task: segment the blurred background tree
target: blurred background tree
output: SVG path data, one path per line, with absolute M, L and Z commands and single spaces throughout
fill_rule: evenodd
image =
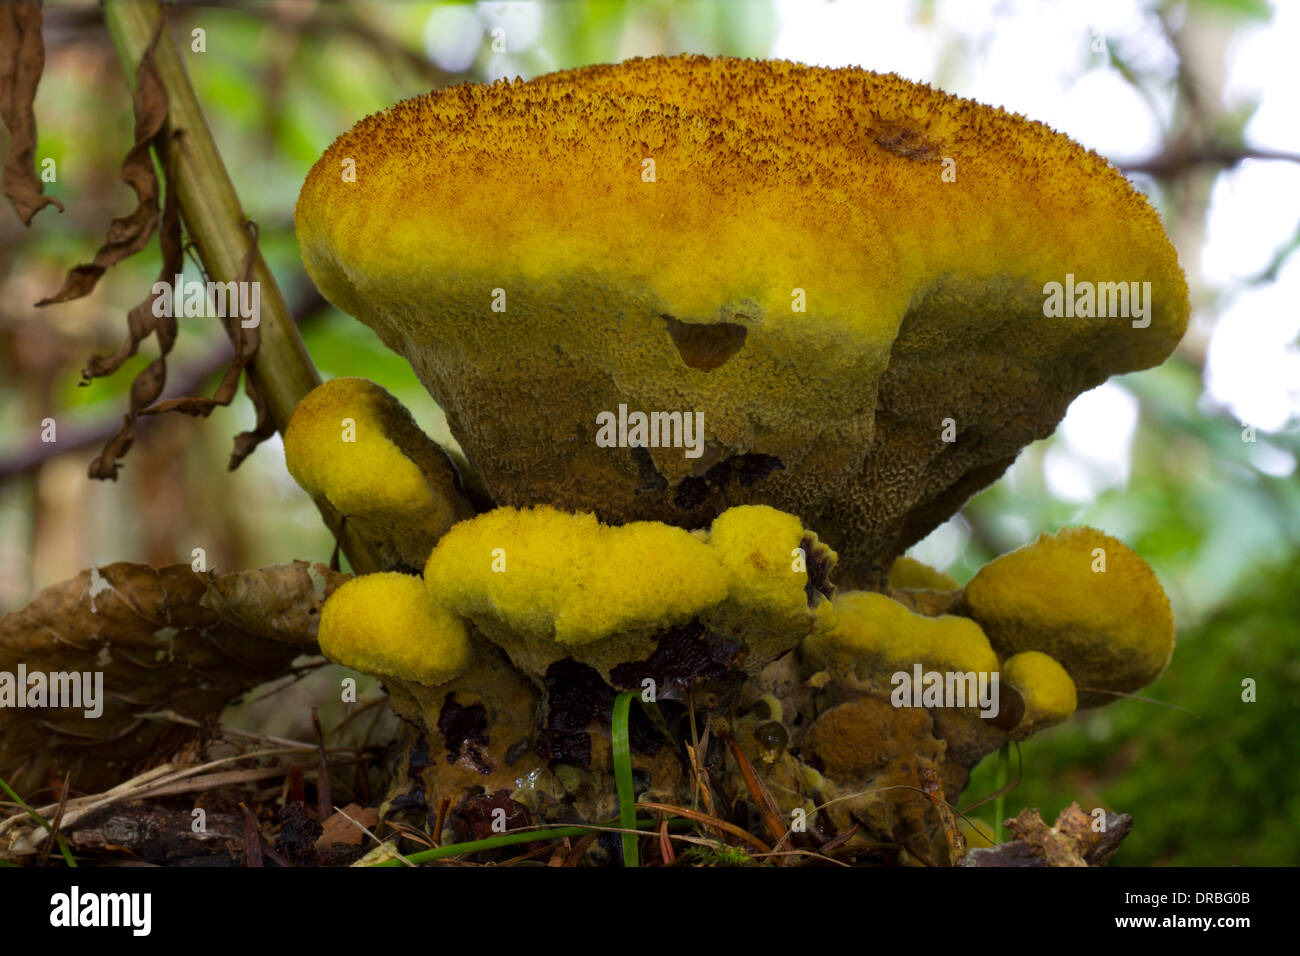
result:
M 1300 673 L 1300 489 L 1294 476 L 1300 447 L 1300 132 L 1293 120 L 1300 75 L 1298 5 L 1252 0 L 1087 3 L 794 0 L 589 0 L 459 3 L 278 1 L 262 3 L 182 3 L 169 8 L 170 24 L 235 185 L 323 376 L 362 375 L 389 388 L 439 441 L 452 442 L 443 415 L 407 366 L 365 327 L 323 303 L 304 274 L 293 235 L 292 204 L 309 168 L 334 138 L 364 116 L 427 90 L 667 52 L 779 57 L 894 72 L 1049 122 L 1121 166 L 1160 209 L 1189 277 L 1195 317 L 1182 347 L 1163 367 L 1113 380 L 1076 400 L 1056 436 L 1027 448 L 1008 474 L 912 551 L 964 582 L 983 561 L 1066 524 L 1090 524 L 1125 540 L 1153 565 L 1174 603 L 1180 640 L 1169 672 L 1144 695 L 1082 716 L 1025 744 L 1021 785 L 1006 798 L 1007 816 L 1034 805 L 1050 820 L 1071 800 L 1134 814 L 1136 826 L 1117 864 L 1282 864 L 1300 860 L 1300 770 L 1295 761 Z M 197 421 L 171 416 L 147 420 L 116 484 L 88 481 L 85 468 L 120 421 L 132 377 L 154 357 L 151 344 L 114 376 L 79 386 L 86 358 L 118 347 L 124 316 L 156 278 L 157 246 L 113 268 L 89 297 L 38 311 L 32 304 L 58 288 L 69 265 L 90 259 L 108 221 L 131 207 L 117 169 L 131 142 L 130 96 L 95 2 L 45 4 L 46 71 L 39 92 L 37 162 L 52 158 L 57 179 L 45 188 L 68 205 L 63 216 L 48 209 L 26 230 L 11 212 L 0 217 L 0 612 L 23 606 L 39 589 L 106 562 L 186 563 L 203 547 L 209 568 L 231 570 L 302 558 L 326 561 L 334 543 L 312 504 L 288 476 L 275 438 L 232 473 L 225 471 L 231 437 L 254 422 L 246 399 Z M 212 389 L 232 350 L 217 320 L 183 319 L 166 395 Z M 267 696 L 226 716 L 267 732 L 308 735 L 301 709 Z M 992 760 L 979 767 L 963 803 L 993 790 Z M 301 683 L 299 693 L 315 693 L 338 679 L 327 667 Z M 41 421 L 56 419 L 58 441 L 40 442 Z M 1255 702 L 1243 702 L 1244 680 L 1257 683 Z

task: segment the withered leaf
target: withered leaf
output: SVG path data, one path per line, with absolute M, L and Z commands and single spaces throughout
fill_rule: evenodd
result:
M 241 316 L 229 314 L 222 319 L 235 348 L 235 356 L 212 397 L 184 396 L 166 400 L 140 410 L 140 414 L 151 415 L 175 412 L 197 417 L 206 417 L 217 407 L 229 405 L 237 393 L 240 375 L 244 374 L 245 390 L 254 406 L 257 421 L 253 430 L 237 434 L 228 470 L 233 470 L 262 442 L 274 434 L 276 429 L 263 393 L 255 381 L 249 367 L 260 345 L 260 335 L 257 327 L 245 328 Z M 256 223 L 249 220 L 245 224 L 251 238 L 235 282 L 242 285 L 252 281 L 258 256 L 258 231 Z
M 160 356 L 138 375 L 131 388 L 129 408 L 121 427 L 106 443 L 100 454 L 87 469 L 92 479 L 116 480 L 120 460 L 134 443 L 136 417 L 161 394 L 166 382 L 166 357 L 176 339 L 176 321 L 172 315 L 154 316 L 153 305 L 157 297 L 152 289 L 145 299 L 128 313 L 128 339 L 117 352 L 106 357 L 94 356 L 83 373 L 83 384 L 95 377 L 111 374 L 129 357 L 135 354 L 141 341 L 152 333 L 156 333 Z M 160 240 L 163 261 L 159 281 L 169 281 L 183 267 L 183 249 L 173 153 L 168 151 L 166 194 Z
M 34 157 L 37 136 L 33 103 L 43 71 L 45 57 L 41 30 L 42 12 L 39 0 L 13 0 L 0 5 L 0 116 L 11 135 L 11 143 L 5 159 L 3 175 L 5 195 L 24 224 L 29 225 L 35 214 L 48 205 L 54 205 L 61 213 L 65 207 L 58 199 L 43 195 L 45 185 L 35 172 Z
M 154 63 L 154 51 L 162 33 L 164 20 L 160 16 L 159 25 L 141 58 L 133 101 L 134 117 L 134 141 L 122 164 L 121 177 L 136 193 L 138 206 L 128 214 L 114 219 L 109 226 L 105 243 L 100 247 L 91 263 L 77 265 L 69 270 L 63 286 L 57 293 L 36 303 L 38 307 L 80 298 L 90 293 L 108 268 L 144 248 L 159 222 L 159 190 L 150 150 L 151 145 L 162 129 L 167 115 L 167 97 Z
M 1115 853 L 1120 843 L 1131 830 L 1131 817 L 1126 814 L 1106 814 L 1105 831 L 1094 831 L 1091 815 L 1081 809 L 1077 803 L 1073 803 L 1062 811 L 1053 827 L 1049 829 L 1036 809 L 1026 809 L 1006 824 L 1016 838 L 991 848 L 975 850 L 968 855 L 966 865 L 981 867 L 1001 866 L 1024 867 L 1059 866 L 1072 867 L 1104 865 Z
M 1027 845 L 1050 866 L 1079 867 L 1087 865 L 1074 843 L 1068 836 L 1059 833 L 1046 825 L 1037 809 L 1026 808 L 1014 819 L 1007 821 L 1008 828 L 1016 837 Z
M 193 730 L 169 722 L 144 719 L 139 715 L 167 709 L 199 721 L 218 714 L 227 703 L 252 687 L 288 673 L 295 658 L 314 649 L 314 614 L 324 590 L 343 576 L 316 573 L 323 584 L 320 592 L 305 563 L 221 577 L 193 572 L 188 564 L 158 568 L 122 562 L 82 572 L 74 579 L 45 589 L 26 607 L 0 618 L 0 680 L 16 681 L 20 665 L 26 673 L 102 674 L 102 715 L 86 717 L 87 706 L 62 708 L 0 707 L 0 775 L 22 794 L 46 787 L 51 777 L 71 771 L 73 788 L 92 791 L 116 785 L 155 756 L 172 752 Z M 202 600 L 211 587 L 221 598 L 222 614 Z M 263 608 L 271 619 L 251 626 Z
M 314 650 L 320 608 L 326 598 L 352 575 L 331 570 L 323 564 L 295 561 L 286 565 L 275 565 L 256 570 L 246 570 L 213 577 L 201 602 L 223 621 L 241 631 L 288 644 L 308 645 L 307 650 Z

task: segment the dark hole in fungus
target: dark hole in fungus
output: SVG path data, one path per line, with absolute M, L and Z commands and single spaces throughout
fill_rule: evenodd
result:
M 688 510 L 697 507 L 704 502 L 712 491 L 724 490 L 734 477 L 742 487 L 749 487 L 773 472 L 785 468 L 778 457 L 761 453 L 751 452 L 731 456 L 710 467 L 703 476 L 689 476 L 680 482 L 674 495 L 674 503 L 677 507 Z
M 537 755 L 552 762 L 564 762 L 586 767 L 591 763 L 591 738 L 587 728 L 594 723 L 609 724 L 616 694 L 615 689 L 604 682 L 598 671 L 588 665 L 567 659 L 550 664 L 544 679 L 547 692 L 547 723 L 538 736 L 533 750 Z M 633 706 L 629 713 L 629 745 L 633 753 L 654 755 L 662 748 L 664 741 L 643 707 Z M 680 709 L 676 702 L 664 701 L 659 705 L 666 720 L 673 721 Z
M 448 693 L 440 712 L 437 727 L 445 740 L 448 753 L 447 763 L 455 763 L 463 751 L 477 771 L 484 774 L 491 773 L 491 768 L 477 745 L 487 746 L 488 742 L 486 708 L 481 704 L 463 706 L 455 702 L 455 693 Z
M 658 688 L 671 681 L 686 684 L 698 679 L 719 678 L 725 675 L 728 665 L 741 649 L 735 644 L 710 639 L 703 625 L 697 619 L 683 625 L 663 631 L 657 637 L 657 647 L 645 661 L 623 662 L 611 669 L 610 676 L 617 687 L 639 689 L 646 678 L 653 680 Z
M 668 480 L 655 467 L 649 449 L 642 446 L 633 446 L 629 452 L 632 461 L 637 465 L 641 491 L 662 492 L 668 488 Z
M 1013 730 L 1019 724 L 1025 713 L 1025 704 L 1022 695 L 1012 686 L 1002 682 L 999 686 L 999 707 L 997 715 L 986 719 L 998 729 L 1008 733 Z
M 743 347 L 747 334 L 746 326 L 733 323 L 723 322 L 701 324 L 680 322 L 671 315 L 663 315 L 669 334 L 684 364 L 691 368 L 707 372 L 721 366 Z

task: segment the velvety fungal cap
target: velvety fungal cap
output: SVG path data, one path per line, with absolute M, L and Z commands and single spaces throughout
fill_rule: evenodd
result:
M 1011 655 L 1038 649 L 1060 662 L 1078 687 L 1080 707 L 1094 706 L 1115 700 L 1113 695 L 1089 692 L 1094 689 L 1131 693 L 1155 680 L 1166 667 L 1175 645 L 1174 615 L 1162 587 L 1146 562 L 1120 541 L 1091 528 L 1067 528 L 1000 557 L 982 567 L 965 587 L 963 599 L 970 616 L 980 624 L 1000 654 Z
M 1063 667 L 1048 655 L 1037 651 L 1026 651 L 1011 656 L 1002 663 L 999 680 L 1014 687 L 1022 698 L 1025 708 L 1019 729 L 1034 731 L 1065 720 L 1075 712 L 1078 703 L 1075 685 Z
M 435 603 L 418 577 L 387 571 L 355 578 L 340 586 L 322 606 L 318 637 L 323 655 L 338 663 L 369 674 L 399 678 L 434 687 L 462 674 L 470 664 L 472 651 L 464 621 Z
M 773 62 L 682 56 L 561 72 L 524 83 L 458 86 L 408 100 L 366 119 L 338 139 L 311 170 L 294 211 L 297 235 L 308 272 L 327 299 L 364 321 L 407 359 L 447 413 L 449 424 L 496 503 L 515 506 L 548 503 L 616 522 L 649 519 L 698 528 L 732 505 L 764 503 L 799 516 L 837 550 L 846 583 L 856 585 L 952 514 L 971 493 L 998 477 L 1025 444 L 1049 434 L 1074 396 L 1114 375 L 1162 362 L 1183 334 L 1189 313 L 1185 280 L 1155 211 L 1108 161 L 1036 122 L 889 75 Z M 1137 329 L 1127 315 L 1047 315 L 1048 283 L 1137 284 L 1149 309 Z M 597 415 L 628 411 L 703 416 L 688 456 L 684 438 L 598 446 Z
M 804 657 L 815 665 L 864 680 L 873 675 L 887 677 L 886 671 L 906 671 L 910 676 L 917 662 L 926 670 L 990 673 L 998 670 L 997 657 L 979 626 L 969 619 L 948 615 L 929 617 L 916 614 L 899 602 L 877 592 L 851 591 L 838 593 L 833 601 L 837 624 L 828 633 L 808 637 L 801 646 Z
M 737 604 L 756 611 L 794 619 L 804 618 L 812 608 L 827 616 L 831 610 L 828 596 L 817 588 L 818 584 L 827 591 L 831 590 L 826 579 L 836 555 L 819 544 L 815 534 L 805 530 L 799 518 L 767 506 L 737 506 L 722 513 L 710 526 L 707 542 L 715 550 L 728 575 L 730 599 Z
M 469 617 L 489 615 L 522 635 L 552 639 L 564 645 L 583 645 L 621 632 L 680 624 L 727 597 L 728 579 L 715 551 L 689 531 L 652 522 L 639 522 L 617 527 L 601 524 L 593 514 L 570 514 L 546 506 L 529 509 L 499 508 L 457 525 L 444 536 L 430 556 L 424 572 L 429 591 L 439 603 Z
M 298 405 L 284 433 L 285 464 L 296 482 L 311 494 L 325 498 L 367 537 L 387 546 L 394 558 L 419 569 L 440 533 L 472 512 L 458 490 L 455 469 L 443 450 L 421 432 L 404 406 L 383 388 L 361 377 L 339 377 L 326 382 L 311 391 Z

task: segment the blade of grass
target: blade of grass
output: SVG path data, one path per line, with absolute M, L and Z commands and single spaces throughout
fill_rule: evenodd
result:
M 611 728 L 613 759 L 621 826 L 626 831 L 635 829 L 636 802 L 632 774 L 628 725 L 630 705 L 633 698 L 639 695 L 633 691 L 624 691 L 617 695 L 614 703 Z M 639 867 L 637 836 L 625 831 L 622 835 L 623 861 L 626 867 Z
M 585 835 L 593 831 L 610 830 L 617 832 L 617 828 L 574 825 L 570 826 L 531 830 L 521 830 L 484 839 L 454 844 L 406 855 L 406 859 L 413 863 L 421 863 L 538 840 L 558 839 Z M 392 859 L 371 864 L 375 867 L 393 867 L 402 865 L 400 860 Z M 634 821 L 636 828 L 653 826 L 655 821 L 649 819 Z
M 22 809 L 38 824 L 47 831 L 54 835 L 63 858 L 69 867 L 76 869 L 77 865 L 63 836 L 55 832 L 51 826 L 11 789 L 4 779 L 0 777 L 0 788 Z

